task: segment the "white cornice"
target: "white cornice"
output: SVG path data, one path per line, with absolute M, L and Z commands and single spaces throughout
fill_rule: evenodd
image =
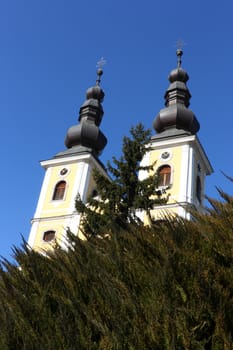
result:
M 55 158 L 50 159 L 41 161 L 40 163 L 42 167 L 47 168 L 50 166 L 54 166 L 64 164 L 73 163 L 78 161 L 89 160 L 92 158 L 93 158 L 93 156 L 89 154 L 79 154 L 81 155 L 70 156 Z
M 48 160 L 44 160 L 40 162 L 41 166 L 45 169 L 56 166 L 70 164 L 74 163 L 85 162 L 90 164 L 97 168 L 97 169 L 103 173 L 105 173 L 105 171 L 103 167 L 100 162 L 98 162 L 92 154 L 80 154 L 78 155 L 68 156 L 56 158 L 53 158 Z
M 152 149 L 157 149 L 161 147 L 162 148 L 165 146 L 180 146 L 180 145 L 185 143 L 189 143 L 195 140 L 197 136 L 193 135 L 188 135 L 190 136 L 186 136 L 170 138 L 164 137 L 165 138 L 161 140 L 156 139 L 152 139 L 151 141 L 151 145 Z
M 72 214 L 60 215 L 56 215 L 44 217 L 36 217 L 32 219 L 31 218 L 31 223 L 40 222 L 54 221 L 55 220 L 68 219 L 76 217 L 76 216 L 80 214 L 76 211 L 75 210 Z

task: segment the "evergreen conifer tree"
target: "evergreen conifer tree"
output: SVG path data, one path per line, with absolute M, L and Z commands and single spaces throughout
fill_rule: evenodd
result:
M 207 215 L 196 213 L 196 221 L 186 221 L 178 218 L 174 221 L 165 221 L 159 229 L 155 226 L 150 227 L 138 226 L 129 223 L 125 229 L 112 230 L 111 239 L 100 239 L 96 237 L 88 241 L 82 241 L 77 237 L 70 234 L 70 243 L 67 250 L 57 248 L 45 256 L 28 248 L 25 242 L 22 248 L 15 248 L 14 253 L 17 264 L 3 260 L 0 265 L 0 350 L 22 349 L 27 350 L 80 350 L 149 349 L 168 350 L 175 349 L 232 350 L 233 344 L 233 260 L 232 256 L 233 242 L 233 197 L 221 192 L 224 202 L 210 200 L 213 206 Z
M 129 222 L 139 224 L 140 222 L 137 212 L 143 209 L 147 214 L 149 219 L 152 220 L 150 212 L 156 204 L 166 203 L 167 199 L 164 195 L 163 199 L 160 193 L 156 195 L 156 189 L 158 185 L 158 175 L 153 171 L 154 165 L 146 166 L 142 166 L 141 162 L 149 148 L 151 134 L 150 129 L 146 130 L 141 123 L 136 126 L 131 128 L 130 135 L 123 138 L 122 155 L 119 159 L 113 158 L 113 166 L 109 161 L 106 168 L 111 179 L 95 171 L 94 176 L 98 196 L 93 198 L 89 198 L 87 206 L 78 198 L 76 202 L 76 209 L 83 214 L 83 224 L 84 232 L 87 236 L 101 234 L 104 229 L 116 226 L 123 227 Z M 146 171 L 148 176 L 141 181 L 138 176 L 140 170 Z

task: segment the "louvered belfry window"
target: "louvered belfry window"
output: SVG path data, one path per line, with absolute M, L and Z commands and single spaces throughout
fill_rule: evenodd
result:
M 49 230 L 51 231 L 48 231 L 44 232 L 43 237 L 43 241 L 48 242 L 52 241 L 55 237 L 55 231 Z
M 159 186 L 169 186 L 171 182 L 171 167 L 169 165 L 165 165 L 161 167 L 160 167 L 158 171 L 159 181 Z
M 66 183 L 65 181 L 61 181 L 57 183 L 54 190 L 53 197 L 52 199 L 55 200 L 62 200 L 64 197 L 66 187 Z

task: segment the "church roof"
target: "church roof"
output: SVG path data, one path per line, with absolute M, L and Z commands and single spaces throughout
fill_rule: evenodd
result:
M 176 68 L 170 72 L 169 78 L 170 84 L 164 96 L 165 100 L 165 108 L 161 109 L 159 113 L 154 120 L 153 125 L 155 130 L 159 133 L 163 133 L 169 129 L 186 131 L 190 134 L 196 134 L 201 126 L 193 112 L 189 108 L 189 102 L 191 95 L 188 88 L 186 84 L 189 78 L 188 74 L 181 66 L 181 59 L 183 52 L 180 48 L 176 52 L 178 59 L 178 63 Z
M 79 148 L 83 151 L 85 149 L 90 151 L 96 156 L 100 155 L 107 143 L 107 139 L 104 135 L 99 128 L 104 112 L 101 104 L 104 98 L 104 92 L 100 86 L 101 77 L 103 73 L 103 71 L 100 67 L 97 71 L 97 76 L 96 85 L 88 89 L 86 93 L 86 99 L 82 105 L 79 112 L 78 124 L 72 126 L 68 129 L 65 140 L 65 144 L 68 149 L 74 149 L 76 154 Z

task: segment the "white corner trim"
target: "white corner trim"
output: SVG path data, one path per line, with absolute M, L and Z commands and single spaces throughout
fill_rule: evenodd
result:
M 35 240 L 36 236 L 39 223 L 37 222 L 33 222 L 31 228 L 29 235 L 28 242 L 29 247 L 33 247 Z
M 182 146 L 181 158 L 180 171 L 181 177 L 180 175 L 179 195 L 178 202 L 186 202 L 187 200 L 188 185 L 189 159 L 190 154 L 189 153 L 189 145 L 186 144 Z
M 42 184 L 41 191 L 40 193 L 38 202 L 37 207 L 35 212 L 34 217 L 40 217 L 41 212 L 43 207 L 44 202 L 48 189 L 50 181 L 52 169 L 50 168 L 48 168 L 45 173 L 44 180 Z

